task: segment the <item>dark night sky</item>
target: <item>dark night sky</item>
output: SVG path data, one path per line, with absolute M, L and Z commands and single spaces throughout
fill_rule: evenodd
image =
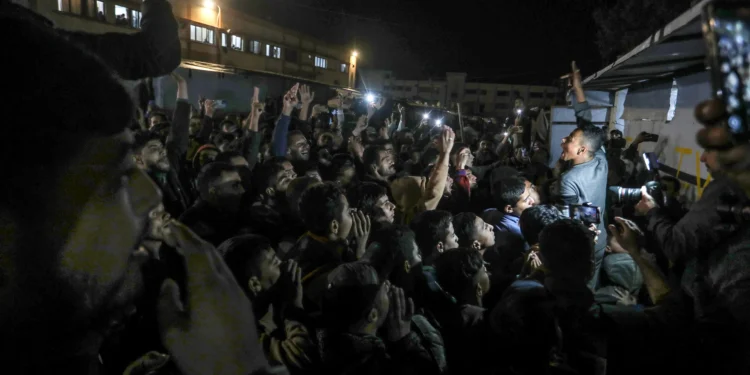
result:
M 292 28 L 330 42 L 355 47 L 361 54 L 360 66 L 366 68 L 393 69 L 398 78 L 443 78 L 446 71 L 467 72 L 470 80 L 510 83 L 541 84 L 554 84 L 554 79 L 569 70 L 570 59 L 576 59 L 585 76 L 603 67 L 595 42 L 596 27 L 592 17 L 593 7 L 609 0 L 466 0 L 454 2 L 452 6 L 437 6 L 434 2 L 406 0 L 223 0 L 235 2 L 232 6 L 285 27 Z

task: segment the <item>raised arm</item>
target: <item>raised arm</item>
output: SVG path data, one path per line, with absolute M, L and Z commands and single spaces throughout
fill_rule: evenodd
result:
M 311 94 L 309 86 L 304 85 L 300 87 L 300 99 L 302 103 L 302 107 L 299 114 L 299 120 L 306 121 L 308 118 L 308 113 L 310 106 L 314 99 L 315 94 L 313 91 Z
M 188 101 L 188 90 L 187 83 L 184 78 L 173 72 L 171 77 L 177 82 L 177 98 L 173 116 L 172 122 L 166 144 L 170 160 L 182 158 L 187 151 L 189 142 L 189 128 L 191 107 Z
M 298 101 L 297 95 L 299 87 L 299 83 L 296 83 L 283 98 L 283 106 L 282 113 L 278 120 L 273 134 L 272 143 L 272 155 L 276 157 L 285 157 L 287 150 L 287 138 L 292 112 Z
M 141 31 L 133 34 L 117 33 L 106 33 L 102 34 L 57 30 L 70 40 L 78 43 L 92 51 L 116 71 L 121 78 L 132 80 L 148 77 L 155 77 L 167 74 L 177 68 L 181 61 L 181 47 L 178 35 L 178 24 L 172 13 L 172 8 L 169 2 L 165 0 L 145 0 L 141 8 L 142 12 Z

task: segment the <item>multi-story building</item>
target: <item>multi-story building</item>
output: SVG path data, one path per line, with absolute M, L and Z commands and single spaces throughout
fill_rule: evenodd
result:
M 283 28 L 260 18 L 224 7 L 220 2 L 191 0 L 170 0 L 174 15 L 185 29 L 181 36 L 183 65 L 181 71 L 200 82 L 190 82 L 201 90 L 191 90 L 191 95 L 220 96 L 232 105 L 234 94 L 226 91 L 236 91 L 235 86 L 249 87 L 248 92 L 252 92 L 251 85 L 261 85 L 261 95 L 278 96 L 295 81 L 311 84 L 316 91 L 323 91 L 329 87 L 353 87 L 357 61 L 356 52 L 339 45 L 330 44 L 295 31 Z M 139 30 L 142 15 L 140 11 L 142 0 L 31 0 L 33 10 L 51 19 L 59 28 L 99 33 L 112 32 L 133 33 Z M 230 81 L 226 86 L 219 79 Z M 246 84 L 236 83 L 241 78 Z M 246 105 L 245 97 L 239 99 Z
M 439 103 L 445 108 L 455 109 L 455 104 L 460 103 L 462 113 L 473 115 L 490 116 L 508 116 L 514 105 L 514 100 L 518 97 L 523 98 L 527 107 L 545 107 L 564 103 L 557 87 L 468 82 L 466 73 L 446 73 L 445 80 L 408 80 L 396 79 L 391 71 L 366 69 L 359 72 L 358 89 L 381 93 L 389 98 L 426 102 L 433 105 Z

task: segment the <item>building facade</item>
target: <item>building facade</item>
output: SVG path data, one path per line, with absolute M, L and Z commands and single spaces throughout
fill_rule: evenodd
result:
M 466 73 L 448 72 L 444 80 L 408 80 L 396 79 L 390 70 L 359 70 L 360 77 L 357 88 L 361 90 L 372 91 L 394 99 L 404 99 L 414 101 L 426 102 L 434 105 L 439 102 L 443 107 L 454 109 L 456 104 L 460 103 L 462 113 L 481 116 L 508 116 L 513 108 L 515 99 L 519 97 L 523 98 L 527 107 L 546 107 L 565 103 L 558 87 L 469 82 Z
M 236 68 L 246 71 L 274 74 L 337 87 L 350 87 L 350 77 L 356 68 L 356 54 L 350 49 L 324 42 L 241 12 L 223 7 L 220 2 L 191 0 L 170 0 L 174 15 L 185 29 L 181 32 L 182 56 L 184 62 L 201 66 L 210 71 L 212 66 Z M 143 0 L 37 0 L 30 5 L 34 10 L 50 19 L 60 28 L 98 33 L 111 32 L 133 33 L 138 31 L 142 15 L 140 9 Z

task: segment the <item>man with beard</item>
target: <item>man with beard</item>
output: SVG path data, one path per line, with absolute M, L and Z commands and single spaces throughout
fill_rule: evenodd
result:
M 178 217 L 191 205 L 192 199 L 189 193 L 183 186 L 182 181 L 189 181 L 189 177 L 184 175 L 188 172 L 184 170 L 182 161 L 187 150 L 189 141 L 189 119 L 191 107 L 188 101 L 187 82 L 182 78 L 173 73 L 173 77 L 177 82 L 178 86 L 177 95 L 177 100 L 172 123 L 169 129 L 169 133 L 164 143 L 158 133 L 150 131 L 142 131 L 136 134 L 133 150 L 134 158 L 137 166 L 146 171 L 163 191 L 165 208 L 173 217 Z
M 292 214 L 287 203 L 286 193 L 290 184 L 297 176 L 291 162 L 283 158 L 277 157 L 257 166 L 253 174 L 253 183 L 255 191 L 255 199 L 250 207 L 243 207 L 243 210 L 247 210 L 248 214 L 244 216 L 248 227 L 252 233 L 260 234 L 270 239 L 272 244 L 281 251 L 286 251 L 297 239 L 286 230 L 295 219 L 290 218 Z
M 21 123 L 30 112 L 50 121 L 42 121 L 35 126 L 16 127 L 13 136 L 2 139 L 3 158 L 8 159 L 15 152 L 17 139 L 33 139 L 36 147 L 46 152 L 29 154 L 26 163 L 7 166 L 4 172 L 9 180 L 26 182 L 2 184 L 0 188 L 0 218 L 4 235 L 0 236 L 0 254 L 2 273 L 0 282 L 0 345 L 3 349 L 0 359 L 4 367 L 17 374 L 37 374 L 52 373 L 87 374 L 96 372 L 102 335 L 109 327 L 113 311 L 122 305 L 119 300 L 135 258 L 133 251 L 140 239 L 148 213 L 162 201 L 158 189 L 146 173 L 133 165 L 132 136 L 125 128 L 131 124 L 134 107 L 128 94 L 102 62 L 50 29 L 9 17 L 0 11 L 2 33 L 15 35 L 5 43 L 7 48 L 16 52 L 4 57 L 5 67 L 27 80 L 15 90 L 0 94 L 0 99 L 10 109 L 5 117 L 9 123 Z M 160 334 L 166 347 L 184 374 L 212 373 L 211 369 L 222 367 L 229 373 L 248 374 L 267 363 L 258 344 L 251 309 L 233 278 L 226 276 L 226 266 L 215 254 L 214 249 L 181 224 L 171 223 L 168 228 L 178 247 L 187 260 L 183 266 L 193 278 L 182 292 L 172 279 L 163 283 L 158 305 Z M 185 304 L 179 303 L 181 291 Z
M 389 183 L 389 178 L 396 173 L 394 155 L 381 145 L 375 146 L 368 146 L 363 153 L 363 159 L 364 175 L 362 179 L 363 182 L 372 182 L 382 186 L 389 191 L 389 196 L 391 196 Z
M 206 166 L 198 177 L 198 186 L 200 197 L 191 208 L 186 211 L 180 219 L 197 234 L 207 241 L 217 246 L 229 238 L 237 234 L 241 228 L 240 213 L 242 198 L 245 192 L 242 184 L 242 180 L 236 168 L 226 163 L 215 162 Z

